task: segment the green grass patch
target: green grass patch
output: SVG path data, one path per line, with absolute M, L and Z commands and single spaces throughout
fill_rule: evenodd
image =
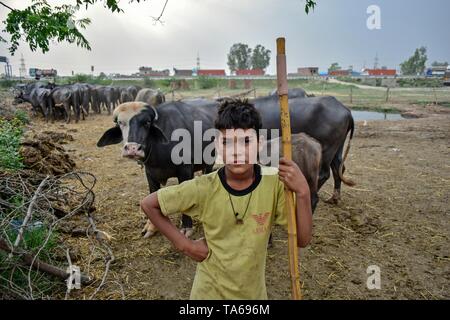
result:
M 19 152 L 20 142 L 24 132 L 24 125 L 28 118 L 25 114 L 19 113 L 13 120 L 0 119 L 0 169 L 10 169 L 15 170 L 23 168 L 22 158 Z
M 22 264 L 20 257 L 15 255 L 10 258 L 7 253 L 0 251 L 0 289 L 5 288 L 14 292 L 29 292 L 29 276 L 31 280 L 33 291 L 33 296 L 39 298 L 45 297 L 48 295 L 53 296 L 55 292 L 63 290 L 65 286 L 63 282 L 54 279 L 46 274 L 38 271 L 29 271 L 29 267 Z M 48 228 L 42 224 L 29 222 L 28 227 L 23 233 L 23 237 L 18 250 L 24 250 L 27 252 L 36 254 L 39 250 L 39 260 L 54 265 L 58 265 L 55 262 L 55 255 L 58 245 L 58 234 L 54 231 L 49 234 Z M 9 225 L 3 227 L 2 237 L 9 241 L 10 243 L 14 243 L 18 234 L 18 231 L 23 220 L 25 208 L 21 210 L 18 208 L 14 219 L 10 220 Z M 23 199 L 15 198 L 8 201 L 21 207 L 23 204 Z M 4 218 L 7 214 L 3 212 L 0 217 Z

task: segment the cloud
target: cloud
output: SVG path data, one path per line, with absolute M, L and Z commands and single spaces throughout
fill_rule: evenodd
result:
M 450 26 L 446 16 L 450 8 L 450 2 L 443 0 L 431 0 L 424 4 L 423 0 L 398 0 L 394 1 L 380 0 L 319 0 L 316 10 L 308 16 L 303 12 L 304 0 L 170 0 L 163 17 L 164 24 L 154 24 L 151 16 L 158 16 L 166 0 L 155 0 L 129 4 L 126 0 L 120 3 L 126 13 L 111 13 L 99 3 L 79 13 L 80 17 L 90 17 L 93 21 L 85 32 L 93 51 L 87 51 L 68 44 L 52 44 L 50 52 L 44 55 L 38 52 L 31 53 L 26 44 L 21 45 L 15 57 L 11 58 L 14 73 L 18 73 L 21 52 L 25 56 L 27 67 L 56 68 L 60 74 L 68 74 L 72 72 L 89 73 L 91 64 L 95 66 L 95 72 L 131 74 L 138 71 L 139 66 L 150 66 L 156 69 L 195 68 L 197 53 L 200 53 L 202 68 L 227 68 L 226 55 L 233 43 L 240 42 L 248 43 L 252 47 L 259 43 L 272 51 L 272 62 L 268 69 L 269 74 L 275 72 L 275 41 L 278 36 L 285 36 L 287 40 L 288 70 L 292 71 L 301 66 L 319 66 L 323 71 L 333 62 L 338 62 L 344 67 L 351 65 L 358 69 L 365 63 L 370 66 L 378 52 L 381 64 L 395 67 L 413 53 L 414 49 L 422 45 L 428 45 L 430 60 L 450 60 L 450 44 L 443 40 L 443 34 Z M 370 31 L 366 28 L 367 6 L 378 3 L 382 11 L 382 30 Z M 26 6 L 27 1 L 17 0 L 7 2 L 17 8 Z M 7 54 L 6 45 L 0 44 L 1 55 Z M 4 19 L 7 10 L 2 10 L 0 18 Z M 60 1 L 52 0 L 52 4 Z

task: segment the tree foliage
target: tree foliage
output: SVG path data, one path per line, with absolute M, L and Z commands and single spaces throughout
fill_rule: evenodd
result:
M 401 70 L 403 75 L 419 75 L 423 74 L 426 68 L 427 56 L 427 51 L 426 47 L 421 46 L 423 47 L 416 49 L 415 53 L 409 59 L 404 62 L 400 64 Z
M 265 70 L 270 63 L 270 57 L 271 51 L 267 49 L 263 46 L 258 44 L 253 50 L 253 51 L 251 59 L 251 64 L 253 69 L 260 69 Z
M 120 5 L 120 0 L 73 0 L 74 5 L 50 6 L 46 0 L 32 0 L 32 4 L 24 9 L 15 9 L 0 1 L 0 7 L 10 10 L 7 16 L 6 20 L 2 21 L 5 27 L 2 31 L 10 36 L 9 41 L 0 35 L 0 41 L 9 42 L 9 50 L 12 55 L 15 53 L 21 40 L 25 41 L 33 52 L 39 49 L 44 53 L 48 51 L 50 42 L 62 42 L 75 43 L 76 45 L 90 50 L 90 44 L 81 31 L 87 27 L 90 23 L 90 18 L 77 19 L 75 15 L 80 8 L 84 7 L 87 9 L 95 3 L 102 3 L 104 7 L 112 12 L 124 12 Z M 304 9 L 307 14 L 316 7 L 316 0 L 306 0 Z M 160 21 L 166 7 L 168 0 L 166 1 L 160 15 L 152 20 L 156 22 Z M 128 3 L 150 1 L 148 0 L 128 0 Z
M 87 40 L 79 30 L 85 29 L 91 20 L 87 18 L 77 20 L 74 16 L 78 9 L 77 6 L 68 5 L 64 5 L 52 7 L 45 1 L 41 0 L 35 0 L 30 6 L 22 10 L 12 9 L 4 22 L 6 28 L 2 30 L 10 35 L 9 45 L 9 52 L 13 55 L 18 48 L 21 39 L 26 41 L 33 52 L 39 48 L 44 53 L 49 50 L 50 41 L 76 43 L 76 45 L 90 50 L 90 46 Z M 6 42 L 5 38 L 0 39 Z
M 341 70 L 341 68 L 337 62 L 333 63 L 332 64 L 329 68 L 328 71 L 329 72 L 340 70 Z
M 51 42 L 63 42 L 74 43 L 78 46 L 90 50 L 90 44 L 81 31 L 87 27 L 91 21 L 89 18 L 77 19 L 75 16 L 82 5 L 87 8 L 97 2 L 102 2 L 106 8 L 113 12 L 124 12 L 119 6 L 119 0 L 74 0 L 74 5 L 50 6 L 46 0 L 33 0 L 31 5 L 22 10 L 11 8 L 0 0 L 0 5 L 10 10 L 4 23 L 5 27 L 3 31 L 9 35 L 10 39 L 7 41 L 4 37 L 0 36 L 0 41 L 9 42 L 9 50 L 12 56 L 15 53 L 21 40 L 25 41 L 33 52 L 39 49 L 44 53 L 49 51 L 49 46 Z M 140 2 L 146 0 L 129 0 L 129 2 Z
M 235 43 L 230 49 L 228 56 L 228 63 L 229 69 L 233 72 L 239 69 L 250 69 L 251 65 L 251 56 L 252 50 L 247 44 L 239 43 Z
M 261 69 L 265 70 L 270 63 L 270 57 L 271 51 L 267 49 L 263 46 L 258 43 L 253 50 L 246 44 L 240 43 L 236 43 L 231 47 L 227 57 L 228 61 L 227 63 L 231 72 L 235 72 L 236 70 L 255 69 Z

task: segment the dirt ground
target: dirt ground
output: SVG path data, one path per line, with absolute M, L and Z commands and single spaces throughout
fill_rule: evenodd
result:
M 346 174 L 358 183 L 354 188 L 343 186 L 342 201 L 337 206 L 323 203 L 332 194 L 332 178 L 320 192 L 321 201 L 314 215 L 314 233 L 311 245 L 301 251 L 301 280 L 305 299 L 450 299 L 450 216 L 449 207 L 450 175 L 450 109 L 433 107 L 419 110 L 426 118 L 390 121 L 357 122 L 355 135 L 346 165 Z M 101 299 L 188 299 L 197 263 L 173 250 L 168 241 L 159 234 L 150 239 L 142 239 L 140 232 L 145 222 L 138 203 L 148 192 L 143 169 L 134 162 L 120 158 L 120 145 L 97 148 L 96 143 L 104 131 L 113 125 L 112 116 L 102 115 L 90 115 L 87 120 L 67 125 L 62 123 L 46 124 L 40 120 L 34 120 L 34 131 L 49 130 L 71 134 L 75 140 L 65 146 L 76 161 L 77 170 L 91 172 L 97 177 L 98 183 L 95 189 L 97 226 L 113 235 L 112 246 L 115 257 L 104 287 L 95 297 Z M 290 299 L 290 293 L 286 233 L 282 228 L 275 228 L 274 245 L 269 248 L 266 277 L 269 299 Z M 72 299 L 88 298 L 98 285 L 104 270 L 104 262 L 84 250 L 87 240 L 81 237 L 70 240 L 72 246 L 79 247 L 81 259 L 76 264 L 97 278 L 97 282 L 70 294 Z M 367 267 L 377 265 L 381 271 L 381 289 L 369 290 L 367 286 Z M 196 226 L 195 238 L 201 235 L 200 227 Z M 89 271 L 84 269 L 91 260 Z

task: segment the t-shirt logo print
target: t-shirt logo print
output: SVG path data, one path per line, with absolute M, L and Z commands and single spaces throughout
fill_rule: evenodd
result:
M 256 215 L 257 214 L 252 214 L 252 216 L 259 226 L 264 226 L 270 214 L 270 212 L 265 212 L 267 213 L 263 213 Z

